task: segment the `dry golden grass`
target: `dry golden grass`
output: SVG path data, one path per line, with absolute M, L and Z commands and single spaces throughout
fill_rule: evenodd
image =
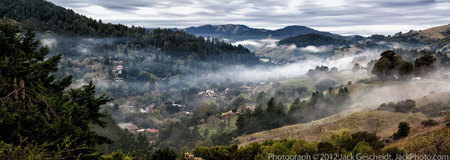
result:
M 450 24 L 446 25 L 440 26 L 435 27 L 420 31 L 412 31 L 405 34 L 407 35 L 418 34 L 414 37 L 422 41 L 432 40 L 436 40 L 445 38 L 447 33 L 446 32 L 450 30 Z
M 404 121 L 408 122 L 414 126 L 420 124 L 420 122 L 427 119 L 424 115 L 415 113 L 396 113 L 385 111 L 362 111 L 362 112 L 346 114 L 345 112 L 312 122 L 287 126 L 275 129 L 255 133 L 248 135 L 241 136 L 237 138 L 240 142 L 240 145 L 246 145 L 253 142 L 262 142 L 271 139 L 303 139 L 311 142 L 325 139 L 334 134 L 340 134 L 346 131 L 352 133 L 360 131 L 365 131 L 379 133 L 384 133 L 380 137 L 385 138 L 392 135 L 397 129 L 398 123 Z
M 450 154 L 450 127 L 445 127 L 442 123 L 441 125 L 432 127 L 417 127 L 411 131 L 412 134 L 405 138 L 397 141 L 386 146 L 385 148 L 394 147 L 398 147 L 404 150 L 408 153 L 425 154 L 433 155 L 440 154 Z

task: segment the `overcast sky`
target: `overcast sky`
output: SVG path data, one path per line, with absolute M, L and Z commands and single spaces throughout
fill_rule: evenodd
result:
M 148 28 L 159 27 L 163 28 L 174 27 L 180 28 L 210 24 L 244 24 L 248 26 L 258 28 L 275 29 L 290 25 L 303 25 L 316 29 L 345 35 L 352 34 L 370 35 L 375 33 L 382 34 L 393 34 L 400 31 L 406 32 L 412 29 L 417 30 L 450 23 L 450 0 L 379 0 L 375 1 L 369 0 L 48 0 L 56 4 L 73 10 L 84 15 L 107 22 L 148 27 Z

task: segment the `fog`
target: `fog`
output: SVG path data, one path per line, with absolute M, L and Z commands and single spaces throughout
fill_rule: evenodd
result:
M 341 57 L 319 58 L 315 57 L 288 64 L 273 66 L 259 66 L 253 67 L 237 66 L 233 66 L 222 69 L 218 71 L 210 72 L 204 75 L 199 75 L 201 78 L 213 80 L 222 81 L 228 78 L 232 79 L 233 81 L 242 82 L 253 81 L 251 82 L 264 81 L 270 78 L 272 79 L 285 78 L 291 78 L 298 77 L 307 73 L 309 69 L 313 69 L 317 66 L 323 65 L 330 68 L 335 67 L 339 70 L 348 70 L 352 68 L 355 63 L 360 63 L 363 67 L 369 61 L 374 59 L 378 59 L 380 52 L 376 50 L 366 50 L 359 54 L 340 56 Z
M 387 82 L 383 84 L 378 85 L 374 87 L 370 87 L 364 94 L 356 95 L 355 94 L 353 98 L 356 105 L 355 107 L 364 107 L 377 106 L 382 103 L 391 102 L 395 102 L 408 99 L 415 99 L 423 97 L 429 95 L 436 95 L 441 93 L 450 92 L 450 81 L 445 73 L 449 73 L 449 70 L 441 70 L 443 71 L 438 71 L 431 75 L 427 77 L 423 77 L 419 80 L 411 80 L 403 81 Z
M 303 51 L 315 53 L 324 52 L 328 51 L 332 48 L 329 46 L 315 46 L 309 45 L 311 46 L 308 46 L 300 48 L 299 49 Z
M 272 48 L 277 47 L 276 42 L 280 40 L 276 39 L 268 38 L 266 39 L 250 39 L 239 41 L 233 42 L 230 44 L 237 45 L 241 45 L 247 48 L 252 51 L 254 51 L 258 50 L 262 48 Z M 229 40 L 224 40 L 227 41 L 229 42 Z

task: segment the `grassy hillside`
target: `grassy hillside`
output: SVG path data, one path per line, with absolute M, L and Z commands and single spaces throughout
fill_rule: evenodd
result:
M 384 148 L 394 147 L 398 147 L 404 150 L 408 153 L 425 154 L 446 154 L 450 153 L 450 127 L 446 127 L 442 125 L 439 126 L 426 128 L 422 127 L 417 129 L 418 130 L 423 131 L 416 135 L 411 135 L 387 146 Z
M 319 120 L 308 123 L 292 125 L 266 131 L 254 133 L 253 134 L 241 136 L 237 138 L 240 142 L 240 145 L 246 145 L 255 142 L 262 142 L 271 139 L 303 139 L 309 141 L 316 141 L 321 140 L 335 134 L 339 134 L 346 131 L 352 133 L 360 131 L 366 131 L 380 133 L 380 136 L 384 138 L 391 136 L 396 130 L 399 122 L 404 121 L 408 122 L 413 125 L 420 125 L 420 122 L 428 118 L 421 114 L 414 114 L 396 113 L 385 111 L 361 111 L 363 112 L 353 113 L 346 116 L 346 113 L 342 113 Z

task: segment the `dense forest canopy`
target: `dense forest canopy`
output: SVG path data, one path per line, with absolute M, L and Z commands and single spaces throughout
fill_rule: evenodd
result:
M 63 34 L 74 36 L 103 37 L 121 37 L 125 36 L 138 37 L 144 35 L 147 31 L 141 27 L 129 27 L 119 24 L 104 23 L 100 20 L 98 21 L 76 13 L 71 10 L 58 6 L 43 0 L 2 0 L 0 3 L 0 17 L 8 17 L 24 24 L 24 27 L 28 26 L 40 32 L 47 32 Z

